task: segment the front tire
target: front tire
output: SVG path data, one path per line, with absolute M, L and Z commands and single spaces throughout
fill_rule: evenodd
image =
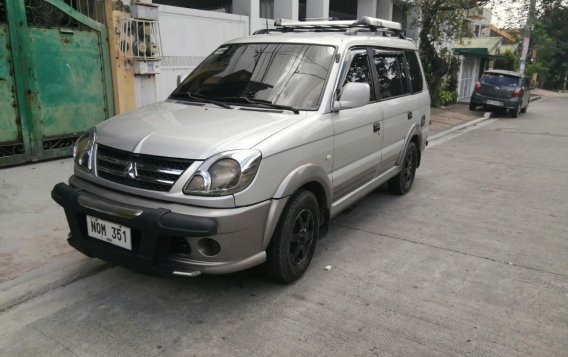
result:
M 526 113 L 528 108 L 528 103 L 527 106 L 519 111 L 521 112 L 519 113 Z
M 418 161 L 418 151 L 416 146 L 414 142 L 411 142 L 408 146 L 404 154 L 401 170 L 397 175 L 388 181 L 389 188 L 391 192 L 396 194 L 403 195 L 409 192 L 413 184 L 414 179 Z
M 270 278 L 276 281 L 284 283 L 291 283 L 301 277 L 307 269 L 312 259 L 319 234 L 320 218 L 320 214 L 318 202 L 314 194 L 309 191 L 300 191 L 291 198 L 280 220 L 270 243 L 267 249 L 267 260 L 265 264 L 266 271 Z

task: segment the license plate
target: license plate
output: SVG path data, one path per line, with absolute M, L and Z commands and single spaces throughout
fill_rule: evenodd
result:
M 491 105 L 499 106 L 503 106 L 503 102 L 499 101 L 491 100 L 486 100 L 486 104 Z
M 121 247 L 132 251 L 131 234 L 131 228 L 87 215 L 86 218 L 88 231 L 88 235 L 90 236 Z

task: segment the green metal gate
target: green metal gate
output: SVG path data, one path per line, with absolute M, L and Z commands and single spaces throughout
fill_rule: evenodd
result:
M 74 141 L 84 131 L 114 114 L 114 108 L 106 27 L 70 6 L 75 4 L 70 0 L 0 0 L 0 166 L 70 155 Z M 85 7 L 102 6 L 102 1 L 82 0 Z

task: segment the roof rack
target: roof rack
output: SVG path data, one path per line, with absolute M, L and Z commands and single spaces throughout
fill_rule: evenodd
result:
M 377 33 L 378 32 L 385 34 L 390 33 L 394 34 L 401 38 L 405 38 L 402 28 L 400 23 L 387 20 L 370 17 L 364 17 L 358 20 L 329 20 L 309 19 L 309 21 L 297 21 L 282 19 L 277 19 L 274 24 L 277 29 L 265 29 L 257 31 L 253 34 L 263 34 L 273 32 L 289 32 L 300 31 L 329 32 L 345 32 L 346 35 L 356 35 L 358 32 L 365 31 Z

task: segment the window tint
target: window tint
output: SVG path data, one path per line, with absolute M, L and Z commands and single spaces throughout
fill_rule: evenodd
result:
M 423 79 L 417 55 L 417 53 L 413 51 L 405 51 L 405 57 L 407 62 L 408 70 L 410 76 L 412 94 L 413 93 L 421 92 L 423 89 Z
M 368 57 L 366 50 L 356 50 L 353 54 L 353 58 L 348 72 L 343 85 L 350 82 L 368 83 L 370 87 L 371 91 L 371 96 L 370 100 L 375 100 L 375 97 Z
M 401 85 L 402 90 L 401 94 L 409 94 L 410 92 L 408 77 L 407 73 L 406 62 L 404 57 L 402 54 L 399 56 L 397 56 L 400 71 Z
M 374 62 L 377 72 L 377 81 L 379 85 L 380 98 L 383 99 L 403 95 L 409 93 L 408 82 L 402 52 L 398 52 L 382 51 L 374 49 Z
M 335 52 L 335 48 L 328 46 L 301 44 L 263 43 L 254 44 L 235 44 L 220 47 L 197 67 L 172 94 L 172 96 L 183 96 L 189 94 L 208 99 L 230 102 L 235 101 L 242 102 L 248 100 L 267 101 L 273 104 L 290 106 L 304 110 L 314 110 L 318 108 L 323 89 L 326 82 Z
M 480 79 L 481 84 L 488 84 L 500 86 L 515 87 L 520 86 L 521 80 L 519 77 L 497 73 L 484 73 Z

